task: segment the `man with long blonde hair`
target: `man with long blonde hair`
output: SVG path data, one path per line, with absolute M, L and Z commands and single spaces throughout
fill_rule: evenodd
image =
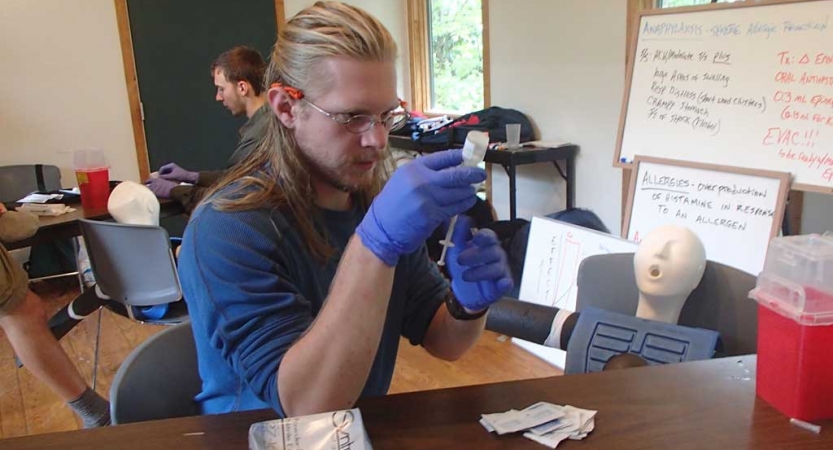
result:
M 389 176 L 388 132 L 408 119 L 396 92 L 396 46 L 389 32 L 378 20 L 358 8 L 334 2 L 320 2 L 298 13 L 281 29 L 267 73 L 268 102 L 273 112 L 266 135 L 250 158 L 236 167 L 209 192 L 187 226 L 179 262 L 180 276 L 190 312 L 203 385 L 197 400 L 206 414 L 269 407 L 288 417 L 351 407 L 361 395 L 384 395 L 390 386 L 400 335 L 440 358 L 455 360 L 471 347 L 483 330 L 487 308 L 512 286 L 506 258 L 493 232 L 470 232 L 471 221 L 461 215 L 448 261 L 452 288 L 427 257 L 424 241 L 438 225 L 471 207 L 476 200 L 473 185 L 486 179 L 483 169 L 462 166 L 462 151 L 445 151 L 417 159 Z

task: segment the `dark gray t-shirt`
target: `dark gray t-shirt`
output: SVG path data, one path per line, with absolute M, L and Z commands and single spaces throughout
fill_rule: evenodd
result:
M 266 103 L 239 129 L 240 139 L 235 150 L 229 159 L 228 167 L 235 165 L 250 155 L 256 148 L 260 140 L 265 134 L 271 112 L 270 105 Z M 202 199 L 208 188 L 220 179 L 224 174 L 226 170 L 218 170 L 214 171 L 200 171 L 198 182 L 193 186 L 177 186 L 172 189 L 171 198 L 182 205 L 186 213 L 190 213 Z

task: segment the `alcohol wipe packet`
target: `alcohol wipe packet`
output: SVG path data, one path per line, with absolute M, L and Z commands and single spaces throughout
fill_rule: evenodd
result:
M 254 423 L 250 427 L 248 437 L 249 450 L 372 450 L 359 409 L 354 409 Z

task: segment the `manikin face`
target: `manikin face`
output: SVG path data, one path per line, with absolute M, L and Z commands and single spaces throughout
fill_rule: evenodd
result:
M 301 151 L 314 172 L 313 176 L 318 181 L 345 191 L 357 191 L 371 183 L 374 169 L 383 159 L 389 132 L 382 124 L 377 123 L 364 133 L 356 134 L 306 103 L 306 99 L 328 113 L 345 118 L 357 114 L 373 115 L 377 118 L 399 106 L 399 101 L 396 92 L 396 76 L 393 62 L 361 61 L 334 57 L 322 63 L 322 72 L 326 70 L 326 87 L 304 99 L 297 102 L 293 108 L 296 118 L 287 126 L 293 129 L 295 138 Z
M 242 91 L 245 89 L 245 82 L 234 83 L 226 79 L 224 74 L 221 69 L 214 69 L 214 82 L 216 90 L 215 100 L 222 103 L 234 116 L 239 116 L 246 113 L 245 92 Z
M 636 280 L 640 291 L 645 294 L 655 296 L 673 296 L 688 295 L 699 283 L 705 267 L 705 252 L 702 244 L 697 236 L 687 228 L 676 226 L 662 226 L 650 232 L 640 244 L 634 256 L 634 264 Z

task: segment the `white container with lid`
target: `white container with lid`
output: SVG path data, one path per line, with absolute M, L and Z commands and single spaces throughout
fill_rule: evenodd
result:
M 829 232 L 824 235 L 814 234 L 775 238 L 770 242 L 763 271 L 759 275 L 756 286 L 750 293 L 750 297 L 762 305 L 803 325 L 833 325 L 833 236 Z

